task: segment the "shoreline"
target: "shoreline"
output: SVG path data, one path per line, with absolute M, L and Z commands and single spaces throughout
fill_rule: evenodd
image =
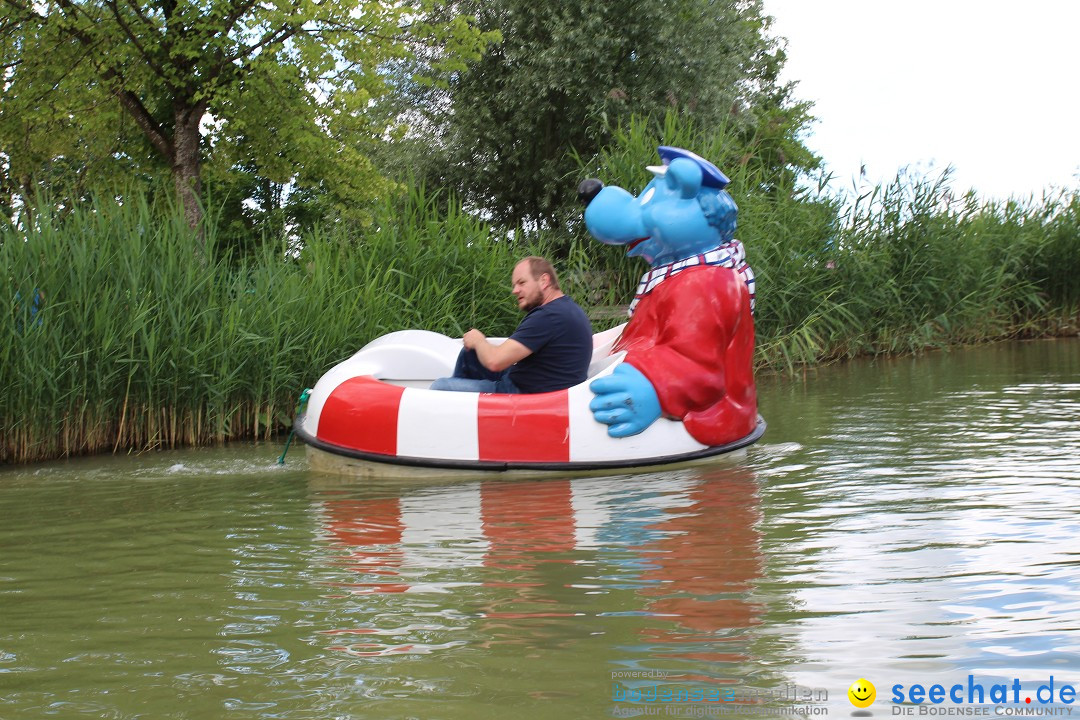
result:
M 273 411 L 248 407 L 238 409 L 232 418 L 237 421 L 242 417 L 255 418 L 256 429 L 190 441 L 174 434 L 168 439 L 148 433 L 143 442 L 126 444 L 117 442 L 117 436 L 128 422 L 128 418 L 114 418 L 107 424 L 111 432 L 104 428 L 82 435 L 95 438 L 90 447 L 59 449 L 50 453 L 33 453 L 12 460 L 7 457 L 20 455 L 9 445 L 0 449 L 5 457 L 0 463 L 0 470 L 72 458 L 108 455 L 137 454 L 176 449 L 222 447 L 232 442 L 273 441 L 285 438 L 291 429 L 280 424 L 270 429 L 259 420 Z M 1062 317 L 1057 325 L 1060 334 L 1043 333 L 1031 334 L 1018 333 L 1012 336 L 966 343 L 958 343 L 927 346 L 918 351 L 897 353 L 865 353 L 787 369 L 759 365 L 755 370 L 757 377 L 778 380 L 806 375 L 815 370 L 848 362 L 872 359 L 896 359 L 919 356 L 931 352 L 946 352 L 957 349 L 1022 342 L 1079 341 L 1078 315 L 1070 321 Z M 70 438 L 79 434 L 79 428 L 61 424 L 59 438 Z M 180 425 L 186 428 L 196 427 L 198 420 L 190 412 L 184 412 Z M 168 408 L 157 408 L 146 415 L 169 417 Z M 298 388 L 295 397 L 304 389 Z

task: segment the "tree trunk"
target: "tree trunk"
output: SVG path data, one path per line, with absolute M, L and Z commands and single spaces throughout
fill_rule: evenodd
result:
M 187 225 L 197 233 L 202 249 L 205 250 L 205 237 L 202 226 L 203 211 L 201 205 L 200 123 L 206 108 L 205 103 L 197 103 L 193 106 L 178 102 L 174 106 L 175 129 L 174 127 L 172 169 L 177 198 L 182 208 Z
M 177 98 L 173 103 L 174 128 L 171 139 L 167 130 L 158 123 L 136 94 L 117 86 L 114 91 L 121 104 L 129 113 L 157 151 L 171 166 L 175 190 L 187 224 L 198 235 L 201 250 L 205 251 L 205 235 L 202 226 L 201 188 L 200 127 L 201 119 L 207 108 L 207 102 L 193 102 Z M 116 72 L 108 71 L 105 75 L 106 79 L 113 80 L 116 76 Z

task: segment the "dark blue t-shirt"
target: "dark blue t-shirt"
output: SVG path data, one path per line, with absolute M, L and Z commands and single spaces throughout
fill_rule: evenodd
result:
M 583 310 L 569 297 L 564 295 L 530 311 L 510 337 L 530 349 L 533 353 L 509 368 L 509 379 L 524 393 L 539 393 L 564 389 L 586 380 L 593 349 L 591 324 Z

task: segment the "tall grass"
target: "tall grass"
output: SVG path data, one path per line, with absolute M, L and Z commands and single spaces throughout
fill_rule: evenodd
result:
M 891 354 L 1026 335 L 1055 333 L 1055 318 L 1076 315 L 1078 304 L 1076 274 L 1080 269 L 1080 237 L 1077 233 L 1078 196 L 1061 194 L 1036 202 L 980 202 L 974 194 L 953 195 L 947 172 L 933 178 L 899 175 L 891 184 L 870 188 L 842 208 L 830 233 L 817 236 L 817 245 L 794 253 L 788 243 L 766 234 L 747 243 L 760 247 L 759 319 L 761 363 L 784 368 L 865 354 Z
M 0 231 L 0 408 L 0 463 L 76 454 L 221 442 L 229 438 L 267 436 L 288 421 L 299 393 L 329 367 L 381 333 L 408 327 L 423 327 L 458 334 L 473 325 L 497 332 L 511 331 L 518 312 L 508 293 L 514 248 L 495 240 L 485 224 L 460 212 L 436 213 L 434 201 L 419 189 L 385 207 L 378 223 L 366 229 L 339 228 L 305 238 L 303 251 L 294 258 L 285 247 L 266 248 L 260 255 L 239 260 L 218 254 L 212 224 L 207 230 L 205 256 L 195 254 L 195 244 L 179 214 L 157 208 L 135 195 L 121 206 L 110 200 L 75 209 L 63 220 L 41 215 L 31 232 Z M 44 295 L 38 314 L 30 316 L 34 292 Z
M 947 172 L 933 178 L 901 173 L 892 183 L 864 189 L 852 198 L 833 192 L 823 176 L 815 186 L 796 184 L 792 175 L 771 170 L 764 159 L 775 155 L 776 149 L 741 141 L 722 128 L 703 129 L 670 113 L 661 121 L 635 120 L 613 132 L 615 140 L 583 174 L 638 192 L 651 178 L 644 166 L 657 162 L 656 147 L 663 144 L 688 148 L 713 161 L 732 179 L 728 189 L 740 207 L 736 237 L 742 240 L 758 280 L 756 322 L 759 367 L 790 370 L 795 367 L 865 354 L 900 353 L 1027 334 L 1052 333 L 1076 319 L 1080 290 L 1080 193 L 1047 195 L 1039 201 L 981 202 L 974 194 L 954 195 Z M 593 254 L 614 289 L 627 299 L 644 268 L 642 261 L 625 258 L 619 248 L 599 248 Z
M 203 254 L 179 213 L 130 193 L 121 204 L 109 196 L 61 217 L 39 214 L 29 230 L 0 226 L 0 462 L 17 462 L 85 453 L 173 447 L 271 435 L 289 423 L 298 394 L 328 368 L 382 333 L 417 326 L 456 335 L 474 325 L 497 335 L 511 332 L 520 316 L 508 293 L 511 268 L 520 256 L 558 250 L 565 290 L 588 307 L 626 305 L 645 266 L 617 249 L 590 240 L 582 227 L 530 236 L 490 228 L 453 201 L 416 189 L 386 202 L 370 227 L 336 226 L 248 257 L 232 257 L 219 248 L 213 222 L 207 224 Z M 819 187 L 795 186 L 789 174 L 772 172 L 754 154 L 773 152 L 727 136 L 722 129 L 706 131 L 670 117 L 658 123 L 635 121 L 617 133 L 615 143 L 582 173 L 637 192 L 644 186 L 659 143 L 683 146 L 715 161 L 732 178 L 730 189 L 740 207 L 738 235 L 758 276 L 758 367 L 786 369 L 869 353 L 889 353 L 1076 329 L 1080 289 L 1080 195 L 1064 193 L 1026 202 L 982 203 L 973 194 L 954 196 L 947 177 L 902 177 L 848 200 Z M 597 329 L 620 321 L 613 317 L 597 321 Z

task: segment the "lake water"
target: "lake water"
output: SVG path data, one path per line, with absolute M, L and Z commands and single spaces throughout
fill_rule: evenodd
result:
M 1012 344 L 824 368 L 801 377 L 760 379 L 761 411 L 770 424 L 765 438 L 737 461 L 677 472 L 578 479 L 361 482 L 310 473 L 296 444 L 279 468 L 280 444 L 89 459 L 0 470 L 0 718 L 423 718 L 597 718 L 655 714 L 670 717 L 849 717 L 854 712 L 882 717 L 922 710 L 1079 712 L 1065 687 L 1080 684 L 1080 340 Z M 895 707 L 895 685 L 906 700 L 914 686 L 942 685 L 943 703 Z M 876 702 L 856 710 L 846 692 L 861 677 L 876 685 Z

